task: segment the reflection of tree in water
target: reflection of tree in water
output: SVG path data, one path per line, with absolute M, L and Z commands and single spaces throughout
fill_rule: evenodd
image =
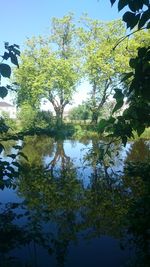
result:
M 130 161 L 138 162 L 142 162 L 150 160 L 150 152 L 149 143 L 144 141 L 145 140 L 141 139 L 137 141 L 132 144 L 130 149 L 127 153 L 126 163 L 127 162 L 132 162 Z
M 138 267 L 148 267 L 150 260 L 150 226 L 149 222 L 150 214 L 150 179 L 149 181 L 150 173 L 150 165 L 149 161 L 150 157 L 150 152 L 148 144 L 142 140 L 139 140 L 132 145 L 132 149 L 129 152 L 126 160 L 125 171 L 124 178 L 123 176 L 125 186 L 129 189 L 131 202 L 128 212 L 126 220 L 129 234 L 133 235 L 131 241 L 135 244 L 137 249 L 136 252 L 135 262 L 131 265 Z
M 43 165 L 44 162 L 43 161 L 44 156 L 49 155 L 51 155 L 53 152 L 54 147 L 53 144 L 54 140 L 49 137 L 45 136 L 35 136 L 37 135 L 30 137 L 25 137 L 24 141 L 23 146 L 22 152 L 27 156 L 30 163 L 33 164 L 33 163 L 39 165 L 37 164 Z
M 58 173 L 59 166 L 60 166 L 60 170 L 63 171 L 67 168 L 72 164 L 69 156 L 66 155 L 64 148 L 64 141 L 62 140 L 58 140 L 56 143 L 56 148 L 54 153 L 55 153 L 53 158 L 48 165 L 47 168 L 50 168 L 51 172 L 51 175 L 53 175 L 54 171 L 55 166 L 56 168 L 56 173 Z
M 77 219 L 77 212 L 81 205 L 83 187 L 82 189 L 82 183 L 77 179 L 76 174 L 76 170 L 72 163 L 67 164 L 69 165 L 61 165 L 61 170 L 58 177 L 58 173 L 51 175 L 51 172 L 41 166 L 39 167 L 35 165 L 31 167 L 31 164 L 25 164 L 23 174 L 22 172 L 21 177 L 18 181 L 18 192 L 20 196 L 26 199 L 26 207 L 30 212 L 30 220 L 36 217 L 36 220 L 40 226 L 41 231 L 44 231 L 44 224 L 52 224 L 56 225 L 57 231 L 50 230 L 48 235 L 50 236 L 49 241 L 49 253 L 53 252 L 56 256 L 59 266 L 63 266 L 65 259 L 68 247 L 71 240 L 75 240 L 80 227 L 80 224 Z
M 123 220 L 127 212 L 128 208 L 128 198 L 124 192 L 123 184 L 122 186 L 121 183 L 118 183 L 118 175 L 113 173 L 113 177 L 109 170 L 110 164 L 110 160 L 112 161 L 108 155 L 103 156 L 104 154 L 104 146 L 97 140 L 93 140 L 92 145 L 91 153 L 89 153 L 87 159 L 91 164 L 91 169 L 90 182 L 86 191 L 86 209 L 84 215 L 84 217 L 88 227 L 91 229 L 89 236 L 93 236 L 110 235 L 116 238 L 120 236 L 122 229 L 121 224 L 123 228 Z M 118 148 L 119 147 L 113 148 L 112 155 L 116 155 Z

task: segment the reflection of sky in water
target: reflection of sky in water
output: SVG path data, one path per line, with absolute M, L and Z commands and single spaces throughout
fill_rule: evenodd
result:
M 91 142 L 87 145 L 85 145 L 82 143 L 78 141 L 73 141 L 67 140 L 65 141 L 64 141 L 63 145 L 66 156 L 70 157 L 70 158 L 77 170 L 77 177 L 82 180 L 84 185 L 87 185 L 89 181 L 88 177 L 89 177 L 92 172 L 91 167 L 86 165 L 85 167 L 84 158 L 85 154 L 89 152 L 88 151 L 92 146 Z M 51 161 L 55 155 L 57 143 L 56 142 L 54 151 L 52 155 L 44 157 L 45 166 L 47 166 Z M 56 168 L 59 167 L 60 167 L 60 162 L 57 162 L 57 164 Z
M 78 141 L 73 141 L 68 140 L 64 141 L 63 146 L 65 153 L 70 158 L 74 165 L 77 169 L 77 177 L 83 181 L 84 186 L 88 185 L 90 180 L 90 176 L 92 173 L 92 169 L 88 161 L 85 161 L 84 157 L 92 147 L 92 142 L 90 142 L 86 145 Z M 127 143 L 125 148 L 123 145 L 120 145 L 118 155 L 113 157 L 113 164 L 110 169 L 109 167 L 108 170 L 108 174 L 117 173 L 118 173 L 119 176 L 123 171 L 124 163 L 125 158 L 126 160 L 127 152 L 128 152 L 130 148 L 132 143 Z M 45 156 L 44 159 L 45 166 L 47 166 L 51 161 L 55 155 L 57 144 L 56 142 L 55 144 L 55 148 L 53 154 L 50 156 Z M 55 167 L 56 169 L 60 167 L 60 160 Z

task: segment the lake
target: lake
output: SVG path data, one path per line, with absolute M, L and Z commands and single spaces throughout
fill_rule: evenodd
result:
M 18 153 L 17 147 L 13 149 L 13 145 L 23 145 L 22 154 L 18 155 L 19 169 L 19 175 L 11 178 L 11 183 L 5 183 L 5 187 L 1 187 L 0 196 L 0 267 L 14 267 L 46 267 L 50 266 L 79 267 L 97 267 L 146 266 L 149 246 L 148 235 L 148 224 L 149 210 L 147 201 L 149 190 L 147 177 L 149 173 L 150 146 L 148 141 L 140 140 L 128 143 L 125 147 L 118 143 L 111 143 L 109 147 L 104 145 L 107 141 L 89 140 L 55 140 L 46 136 L 40 137 L 25 137 L 24 141 L 5 143 L 5 151 L 3 155 L 3 161 L 7 160 L 13 163 L 17 159 L 6 155 Z M 145 265 L 135 265 L 141 262 Z M 18 169 L 16 164 L 16 173 Z

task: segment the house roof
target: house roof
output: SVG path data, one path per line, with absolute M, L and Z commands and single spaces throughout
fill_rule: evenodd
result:
M 0 107 L 12 107 L 14 106 L 10 104 L 5 102 L 0 102 Z

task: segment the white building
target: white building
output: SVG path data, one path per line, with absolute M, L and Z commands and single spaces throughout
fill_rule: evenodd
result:
M 17 114 L 17 112 L 16 107 L 8 103 L 4 102 L 0 102 L 0 116 L 3 116 L 3 114 L 7 114 L 9 117 L 10 118 L 15 119 Z

